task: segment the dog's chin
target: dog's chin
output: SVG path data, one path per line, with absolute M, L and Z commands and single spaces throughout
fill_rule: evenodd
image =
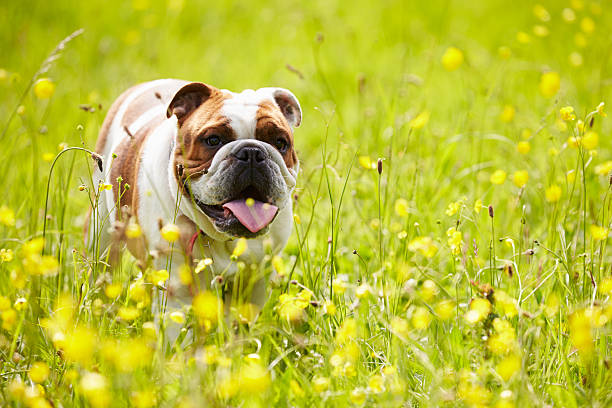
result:
M 232 238 L 238 238 L 242 237 L 251 239 L 262 236 L 268 233 L 271 226 L 274 220 L 268 225 L 256 232 L 252 232 L 243 225 L 242 224 L 235 215 L 223 208 L 222 205 L 208 205 L 195 198 L 195 202 L 198 207 L 209 219 L 217 231 Z

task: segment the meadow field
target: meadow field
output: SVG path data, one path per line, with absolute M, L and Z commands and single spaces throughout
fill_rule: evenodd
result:
M 0 169 L 3 179 L 0 200 L 0 407 L 343 407 L 350 406 L 413 407 L 612 407 L 612 253 L 609 246 L 612 217 L 612 107 L 612 6 L 605 0 L 479 1 L 285 1 L 261 2 L 166 0 L 53 1 L 7 0 L 0 3 Z M 106 112 L 115 97 L 132 84 L 167 77 L 200 81 L 231 90 L 276 86 L 291 89 L 303 107 L 303 124 L 294 133 L 300 165 L 292 236 L 284 252 L 255 266 L 267 274 L 276 269 L 263 310 L 240 304 L 230 317 L 223 316 L 217 289 L 201 289 L 191 306 L 162 319 L 157 309 L 168 275 L 188 271 L 191 277 L 211 266 L 203 259 L 176 271 L 141 269 L 126 249 L 118 267 L 109 267 L 104 249 L 88 250 L 82 236 L 89 205 L 102 186 L 92 185 L 91 173 L 96 163 L 90 155 Z M 183 343 L 169 343 L 160 332 L 160 323 L 186 335 Z

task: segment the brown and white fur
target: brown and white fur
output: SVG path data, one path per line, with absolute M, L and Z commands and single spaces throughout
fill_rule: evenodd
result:
M 165 246 L 158 226 L 174 222 L 182 228 L 180 245 L 175 244 L 170 285 L 181 286 L 176 277 L 179 267 L 185 260 L 186 243 L 194 233 L 202 230 L 206 244 L 193 246 L 193 258 L 212 257 L 214 274 L 223 271 L 230 277 L 236 263 L 229 260 L 238 236 L 248 237 L 248 249 L 239 259 L 249 264 L 259 263 L 264 258 L 264 246 L 270 246 L 275 254 L 285 246 L 292 228 L 292 192 L 295 187 L 299 164 L 293 146 L 293 128 L 301 123 L 301 108 L 293 93 L 281 88 L 264 88 L 235 93 L 200 83 L 171 79 L 163 79 L 137 85 L 124 92 L 111 106 L 100 131 L 96 151 L 104 157 L 104 168 L 102 172 L 96 169 L 95 182 L 113 185 L 112 189 L 101 192 L 95 219 L 98 224 L 89 231 L 101 231 L 102 246 L 111 242 L 109 227 L 122 216 L 117 204 L 128 207 L 143 231 L 143 238 L 136 244 L 128 242 L 128 248 L 138 258 L 145 259 L 148 251 Z M 276 217 L 267 227 L 254 235 L 232 220 L 219 219 L 218 206 L 235 196 L 245 185 L 279 208 Z M 253 295 L 253 302 L 262 304 L 265 298 L 265 285 L 258 284 Z M 240 150 L 257 153 L 257 164 L 252 160 L 246 164 L 237 154 Z M 157 267 L 166 269 L 167 253 L 157 260 Z M 208 146 L 215 136 L 222 141 L 218 146 Z M 261 166 L 244 172 L 246 166 Z

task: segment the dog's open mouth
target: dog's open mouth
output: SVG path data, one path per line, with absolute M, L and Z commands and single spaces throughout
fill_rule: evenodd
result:
M 254 234 L 262 230 L 272 222 L 278 211 L 278 207 L 268 202 L 258 190 L 253 186 L 249 186 L 241 192 L 234 198 L 220 205 L 210 205 L 202 203 L 196 198 L 196 203 L 204 213 L 218 223 L 227 223 L 234 218 L 247 229 Z

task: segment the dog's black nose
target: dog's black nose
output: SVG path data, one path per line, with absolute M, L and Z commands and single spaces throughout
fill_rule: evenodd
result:
M 237 151 L 233 153 L 234 157 L 240 161 L 245 163 L 254 164 L 259 163 L 265 160 L 265 153 L 259 147 L 251 146 L 246 146 L 241 148 Z

